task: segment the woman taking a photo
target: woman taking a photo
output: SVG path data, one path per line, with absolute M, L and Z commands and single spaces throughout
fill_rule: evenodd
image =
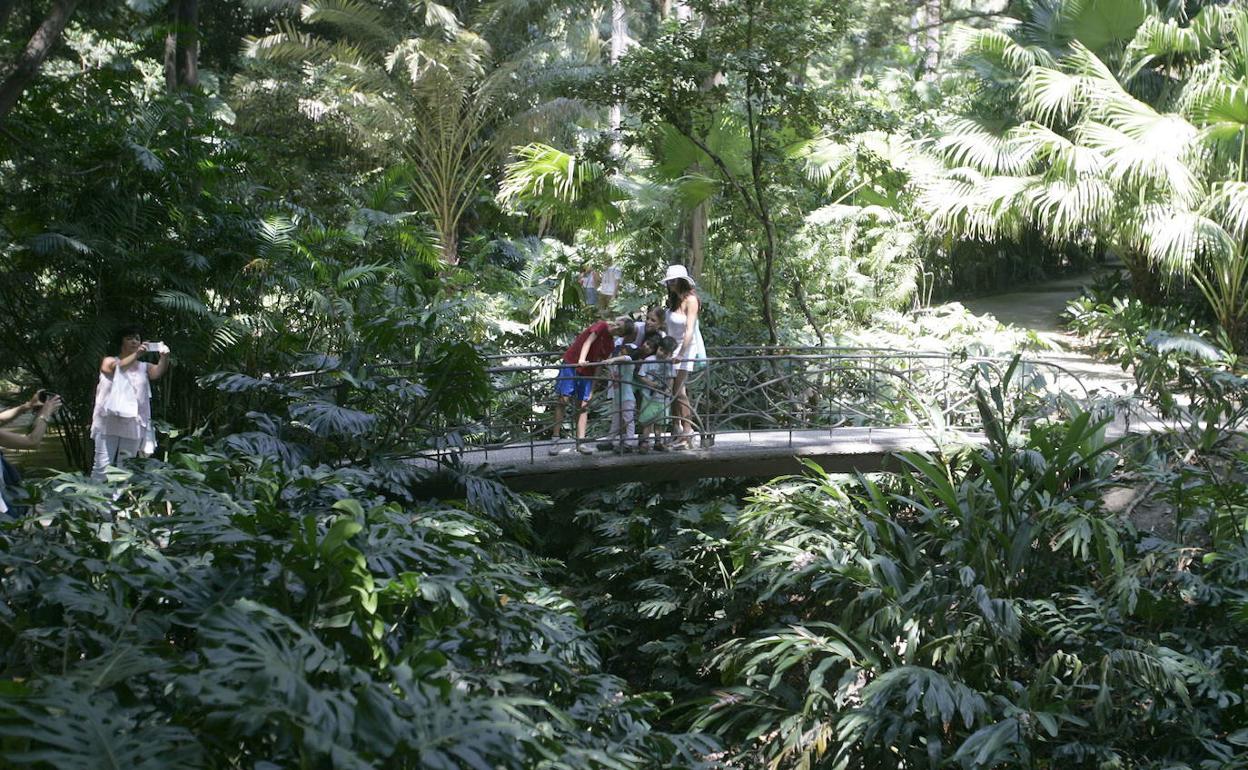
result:
M 693 431 L 692 412 L 686 386 L 687 379 L 699 360 L 706 358 L 706 351 L 699 325 L 700 300 L 696 292 L 696 284 L 683 265 L 670 265 L 662 282 L 667 287 L 667 301 L 666 332 L 679 343 L 672 358 L 676 363 L 676 372 L 672 383 L 673 411 L 672 443 L 669 448 L 675 450 L 690 450 Z
M 61 397 L 40 390 L 28 401 L 18 406 L 0 412 L 0 425 L 4 425 L 31 411 L 38 411 L 27 433 L 23 434 L 15 431 L 0 428 L 0 449 L 24 449 L 29 450 L 38 448 L 45 435 L 49 420 L 61 406 Z M 12 487 L 21 482 L 21 474 L 5 460 L 2 452 L 0 452 L 0 514 L 11 514 L 11 510 L 22 511 L 23 507 L 16 504 L 13 497 L 17 494 Z
M 137 454 L 149 454 L 155 450 L 150 408 L 151 394 L 150 382 L 163 376 L 169 365 L 169 350 L 160 345 L 158 363 L 152 364 L 137 360 L 149 349 L 142 341 L 141 329 L 131 326 L 122 329 L 119 335 L 119 355 L 105 357 L 101 363 L 93 413 L 91 433 L 95 446 L 92 478 L 99 480 L 105 479 L 105 468 Z
M 36 411 L 37 414 L 28 432 L 24 434 L 9 430 L 0 429 L 0 448 L 9 449 L 37 449 L 46 433 L 49 418 L 57 412 L 62 402 L 59 396 L 48 394 L 41 390 L 28 401 L 18 406 L 0 412 L 0 425 L 6 424 L 16 419 L 24 413 Z

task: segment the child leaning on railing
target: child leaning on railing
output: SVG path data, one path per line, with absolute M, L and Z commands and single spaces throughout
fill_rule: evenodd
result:
M 676 340 L 669 336 L 661 339 L 654 354 L 646 358 L 639 368 L 637 379 L 641 392 L 640 408 L 637 414 L 637 425 L 639 432 L 638 450 L 643 453 L 649 452 L 651 448 L 651 433 L 657 433 L 668 417 L 671 401 L 671 385 L 674 372 L 671 357 L 677 346 Z M 654 448 L 658 451 L 665 451 L 666 447 L 656 438 Z

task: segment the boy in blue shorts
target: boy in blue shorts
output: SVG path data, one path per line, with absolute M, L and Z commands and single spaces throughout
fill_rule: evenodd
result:
M 559 399 L 554 408 L 554 421 L 550 454 L 557 454 L 565 448 L 560 446 L 560 435 L 569 400 L 575 399 L 578 409 L 576 428 L 577 451 L 588 455 L 594 450 L 584 442 L 587 429 L 589 404 L 593 391 L 599 363 L 610 357 L 613 351 L 615 336 L 632 337 L 635 333 L 635 323 L 629 319 L 619 319 L 613 322 L 598 321 L 581 332 L 565 352 L 562 366 L 556 379 L 555 389 Z

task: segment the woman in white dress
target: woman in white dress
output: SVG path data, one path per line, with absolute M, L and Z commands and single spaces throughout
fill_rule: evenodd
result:
M 93 412 L 91 434 L 95 447 L 92 477 L 98 480 L 105 479 L 105 468 L 137 454 L 150 454 L 155 450 L 150 408 L 151 394 L 150 381 L 159 379 L 167 371 L 169 364 L 169 348 L 161 346 L 158 364 L 151 364 L 137 360 L 149 349 L 142 341 L 141 330 L 137 327 L 127 327 L 120 330 L 119 355 L 105 357 L 101 362 Z M 119 398 L 112 398 L 114 388 L 122 388 Z M 123 384 L 118 377 L 126 378 Z
M 692 411 L 686 387 L 688 377 L 700 360 L 707 357 L 699 322 L 700 301 L 696 291 L 696 284 L 683 265 L 670 265 L 663 281 L 667 289 L 666 333 L 677 340 L 678 345 L 673 358 L 676 363 L 676 370 L 672 385 L 673 402 L 672 450 L 690 449 L 693 430 Z

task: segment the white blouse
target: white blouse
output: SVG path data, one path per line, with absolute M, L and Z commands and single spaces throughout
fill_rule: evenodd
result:
M 146 439 L 151 425 L 151 392 L 149 376 L 150 363 L 138 362 L 126 368 L 114 367 L 114 376 L 124 376 L 128 378 L 137 396 L 138 406 L 138 416 L 134 418 L 125 418 L 102 414 L 102 406 L 107 401 L 114 380 L 100 371 L 92 417 L 91 437 L 114 436 L 134 440 Z

